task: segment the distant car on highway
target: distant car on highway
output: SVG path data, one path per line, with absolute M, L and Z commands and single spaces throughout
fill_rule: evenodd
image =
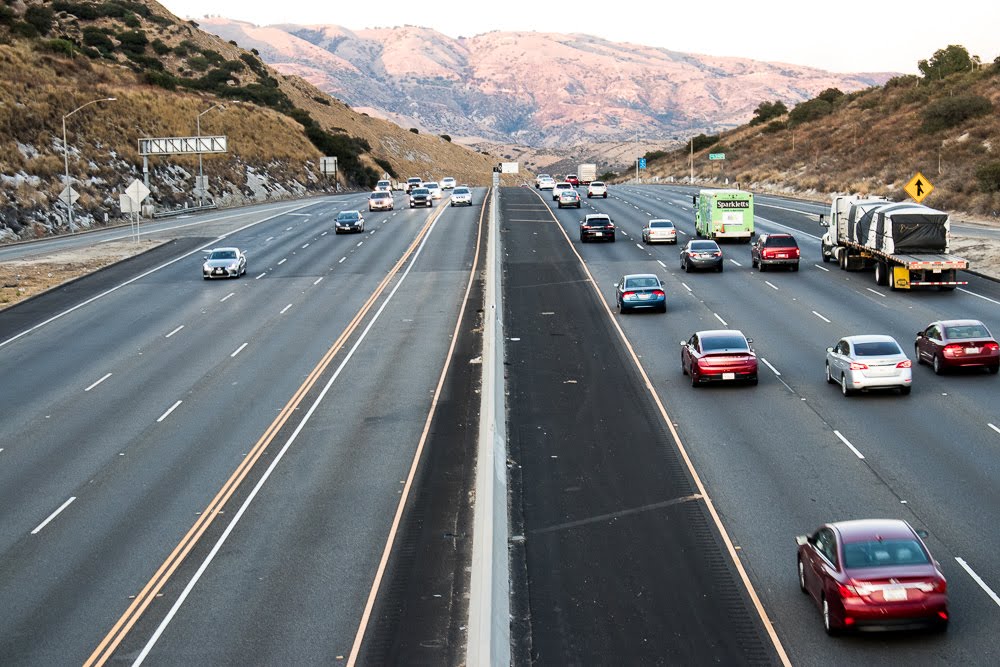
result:
M 469 187 L 463 186 L 458 186 L 453 189 L 450 195 L 450 206 L 463 205 L 472 206 L 472 193 Z
M 541 189 L 541 185 L 542 181 L 549 180 L 553 180 L 549 174 L 541 173 L 536 175 L 535 180 L 535 185 L 536 189 Z
M 615 242 L 616 229 L 613 220 L 606 214 L 588 214 L 581 223 L 580 228 L 580 238 L 581 242 L 585 242 L 589 240 L 607 240 L 611 242 Z
M 560 193 L 566 190 L 574 190 L 573 186 L 567 182 L 560 182 L 555 184 L 552 190 L 552 198 L 554 201 L 558 201 Z
M 581 208 L 581 199 L 578 192 L 572 188 L 561 190 L 557 199 L 558 208 L 571 207 Z
M 443 189 L 454 189 L 456 186 L 456 179 L 452 177 L 446 177 L 440 180 L 440 187 Z
M 718 272 L 722 272 L 724 268 L 724 258 L 720 247 L 715 241 L 691 239 L 680 252 L 680 267 L 687 272 L 697 269 L 713 269 Z
M 607 198 L 607 188 L 605 183 L 601 181 L 593 181 L 588 185 L 587 196 L 588 198 L 597 197 Z
M 335 219 L 335 234 L 350 232 L 359 233 L 364 232 L 364 218 L 360 211 L 355 210 L 341 211 Z
M 369 211 L 382 210 L 393 210 L 394 206 L 394 200 L 391 191 L 375 191 L 369 195 L 368 205 Z
M 649 244 L 659 242 L 677 244 L 677 231 L 673 222 L 667 219 L 651 219 L 646 224 L 642 231 L 642 239 L 644 243 Z
M 411 190 L 409 196 L 409 208 L 422 207 L 433 207 L 433 202 L 430 191 L 426 188 L 422 187 L 418 187 Z
M 374 189 L 375 192 L 392 192 L 392 185 L 391 181 L 387 180 L 379 180 L 376 185 Z
M 238 278 L 246 273 L 247 267 L 246 257 L 238 247 L 220 247 L 212 249 L 204 261 L 202 269 L 204 280 L 216 278 Z
M 752 339 L 747 338 L 740 330 L 706 330 L 695 332 L 687 341 L 681 341 L 681 359 L 682 373 L 689 376 L 693 387 L 697 387 L 706 382 L 720 382 L 743 381 L 753 385 L 758 385 L 758 364 L 756 355 L 751 347 Z
M 421 178 L 417 177 L 412 177 L 407 180 L 406 187 L 406 192 L 409 193 L 416 187 L 420 187 L 423 182 Z
M 996 374 L 1000 371 L 1000 345 L 983 322 L 971 319 L 943 320 L 930 323 L 924 330 L 917 333 L 914 346 L 917 363 L 929 363 L 936 374 L 943 374 L 947 369 L 970 368 L 985 368 L 989 373 Z
M 579 180 L 577 174 L 567 174 L 564 180 L 569 183 L 575 187 L 579 186 Z
M 787 266 L 793 271 L 799 271 L 800 251 L 796 240 L 792 235 L 784 233 L 765 234 L 758 236 L 751 245 L 751 263 L 753 267 L 759 267 L 760 272 L 765 272 L 769 266 Z
M 432 199 L 442 199 L 443 195 L 443 192 L 439 184 L 436 182 L 430 181 L 432 182 L 424 182 L 422 187 L 426 188 L 430 193 Z
M 939 631 L 947 630 L 949 619 L 947 581 L 922 538 L 906 521 L 894 519 L 869 519 L 827 523 L 810 535 L 797 536 L 797 569 L 800 590 L 809 595 L 821 612 L 824 628 L 829 635 L 862 628 L 881 629 L 903 629 L 927 625 Z
M 547 176 L 539 179 L 536 187 L 541 190 L 550 190 L 554 189 L 556 184 L 555 180 Z
M 654 309 L 660 312 L 666 312 L 666 303 L 664 286 L 661 280 L 654 274 L 625 274 L 615 283 L 617 309 L 623 314 L 634 309 Z
M 910 394 L 912 381 L 912 363 L 894 338 L 887 335 L 855 335 L 841 338 L 834 347 L 827 347 L 826 360 L 826 378 L 829 383 L 840 384 L 844 397 L 861 390 L 892 388 L 898 388 L 901 394 L 906 395 Z

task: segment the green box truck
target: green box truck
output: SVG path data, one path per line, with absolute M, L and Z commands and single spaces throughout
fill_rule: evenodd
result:
M 753 193 L 737 190 L 701 190 L 698 198 L 696 210 L 696 236 L 717 240 L 724 239 L 733 239 L 749 243 L 754 232 L 754 216 Z

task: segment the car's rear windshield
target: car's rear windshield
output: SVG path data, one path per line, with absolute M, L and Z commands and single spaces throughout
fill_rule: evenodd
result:
M 990 338 L 990 334 L 984 325 L 957 325 L 945 327 L 945 334 L 949 339 L 954 339 Z
M 338 215 L 338 219 L 345 220 L 354 220 L 360 217 L 357 212 L 343 212 Z
M 790 237 L 769 237 L 765 243 L 765 247 L 798 247 L 794 238 Z
M 695 241 L 690 243 L 691 250 L 706 251 L 719 250 L 718 245 L 713 241 Z
M 227 250 L 225 251 L 215 251 L 211 253 L 210 259 L 236 259 L 236 252 L 231 250 Z
M 656 288 L 660 287 L 659 280 L 655 277 L 649 276 L 651 277 L 643 277 L 631 278 L 626 280 L 626 288 Z
M 612 223 L 609 218 L 605 217 L 597 217 L 593 218 L 590 218 L 586 221 L 588 225 L 608 226 Z
M 650 223 L 650 228 L 673 228 L 674 226 L 672 222 L 668 221 L 655 221 Z
M 910 539 L 895 539 L 889 540 L 845 543 L 843 547 L 844 555 L 844 563 L 847 568 L 865 568 L 898 565 L 914 565 L 927 564 L 929 560 L 927 554 L 916 540 Z
M 596 186 L 601 187 L 605 185 L 603 182 L 599 181 L 592 181 L 591 184 L 591 186 Z
M 428 183 L 424 183 L 424 186 L 429 189 L 433 188 L 437 188 L 439 187 L 438 183 L 434 182 L 430 182 Z
M 732 335 L 720 335 L 716 336 L 701 337 L 703 351 L 708 352 L 720 350 L 749 350 L 746 340 L 742 336 Z
M 876 341 L 874 342 L 854 343 L 854 349 L 856 356 L 876 356 L 902 354 L 902 351 L 897 343 L 893 341 Z

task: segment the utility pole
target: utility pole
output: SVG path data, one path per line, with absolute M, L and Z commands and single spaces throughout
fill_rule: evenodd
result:
M 64 164 L 64 176 L 65 188 L 63 192 L 65 198 L 64 202 L 67 207 L 67 225 L 71 233 L 75 231 L 73 220 L 73 193 L 69 176 L 68 161 L 68 149 L 66 119 L 86 107 L 99 102 L 110 101 L 116 101 L 116 97 L 110 97 L 93 100 L 80 106 L 68 113 L 62 116 L 62 121 Z
M 196 116 L 196 127 L 198 151 L 198 166 L 199 170 L 198 177 L 198 185 L 196 189 L 198 193 L 198 202 L 199 208 L 203 203 L 203 197 L 207 190 L 204 186 L 204 180 L 202 160 L 202 154 L 200 150 L 201 144 L 200 140 L 201 136 L 200 123 L 200 117 L 217 108 L 224 109 L 223 103 L 217 103 Z

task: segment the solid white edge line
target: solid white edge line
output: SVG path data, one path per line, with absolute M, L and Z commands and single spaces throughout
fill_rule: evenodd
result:
M 108 372 L 102 377 L 96 381 L 91 384 L 90 386 L 86 387 L 84 391 L 88 392 L 99 385 L 107 379 L 112 376 L 112 372 Z
M 860 459 L 864 460 L 865 456 L 848 440 L 837 430 L 834 430 L 834 434 Z
M 184 325 L 180 325 L 167 334 L 166 333 L 165 338 L 169 338 L 180 331 L 186 326 Z
M 1000 305 L 1000 301 L 995 300 L 990 298 L 960 287 L 957 287 L 957 290 L 990 302 L 995 304 Z
M 345 367 L 354 355 L 405 280 L 420 254 L 436 224 L 436 219 L 411 259 L 408 267 L 360 335 L 300 422 L 247 497 L 182 592 L 133 663 L 133 667 L 141 665 L 171 621 L 214 559 L 250 505 L 271 475 L 285 454 L 305 427 Z M 404 495 L 400 502 L 406 499 Z
M 191 251 L 131 278 L 41 322 L 18 334 L 0 342 L 1 348 L 79 309 L 124 287 L 140 280 L 160 270 L 204 251 L 200 248 Z M 219 236 L 212 242 L 212 246 L 232 235 L 286 214 L 285 210 L 257 221 L 249 223 L 243 226 Z M 310 202 L 291 210 L 293 211 L 317 204 L 315 202 Z M 189 225 L 182 225 L 178 227 L 200 225 L 207 221 L 200 221 Z M 237 217 L 233 215 L 220 218 Z
M 998 433 L 1000 433 L 1000 427 L 992 423 L 988 423 L 989 428 L 990 428 L 997 432 Z
M 959 557 L 955 557 L 955 559 L 959 564 L 987 594 L 999 607 L 1000 605 L 1000 598 L 985 582 L 967 563 L 965 560 Z
M 73 502 L 76 500 L 76 497 L 70 497 L 56 510 L 47 518 L 33 530 L 31 532 L 32 535 L 39 533 L 45 526 L 53 520 Z
M 777 291 L 780 289 L 769 281 L 765 280 L 765 283 L 773 289 Z
M 727 322 L 720 316 L 716 313 L 712 313 L 723 325 L 728 327 L 729 326 Z
M 762 356 L 760 360 L 774 372 L 776 376 L 781 376 L 781 373 L 769 362 L 764 358 Z
M 692 290 L 686 283 L 682 282 L 681 281 L 682 286 L 689 292 L 692 292 Z
M 232 359 L 245 349 L 248 345 L 248 343 L 243 343 L 242 345 L 237 348 L 234 352 L 229 355 Z
M 831 323 L 831 320 L 828 319 L 816 311 L 812 311 L 812 315 L 813 314 L 822 320 L 827 323 Z
M 155 422 L 159 423 L 166 419 L 178 406 L 182 404 L 183 400 L 177 400 L 174 404 L 161 415 Z

